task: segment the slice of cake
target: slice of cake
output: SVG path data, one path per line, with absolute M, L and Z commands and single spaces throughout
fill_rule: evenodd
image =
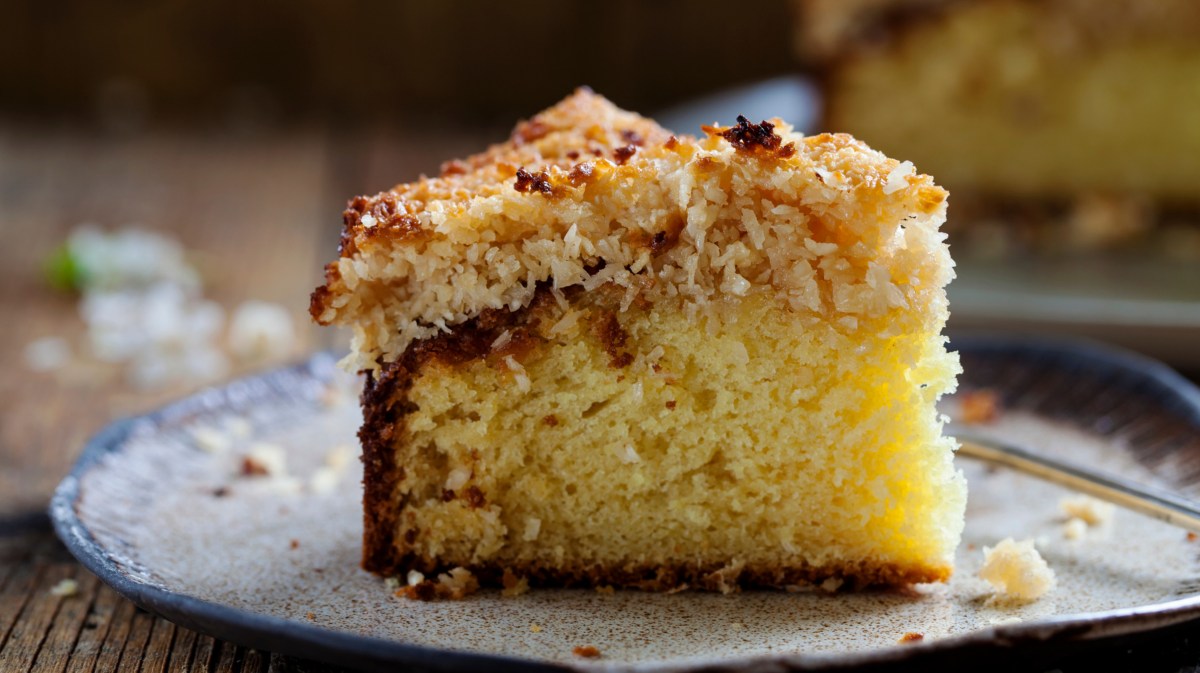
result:
M 1190 0 L 1043 0 L 1035 3 L 1000 0 L 799 0 L 798 46 L 824 84 L 823 128 L 849 132 L 884 151 L 911 158 L 955 193 L 955 226 L 968 225 L 961 242 L 995 242 L 1001 232 L 1020 248 L 1075 250 L 1149 242 L 1174 254 L 1200 254 L 1200 115 L 1200 4 Z
M 929 178 L 845 135 L 800 136 L 780 121 L 705 128 L 698 139 L 673 134 L 583 89 L 516 128 L 510 140 L 469 159 L 445 163 L 441 175 L 349 202 L 339 259 L 327 266 L 327 283 L 312 295 L 313 318 L 354 329 L 349 366 L 364 371 L 365 568 L 386 575 L 433 574 L 462 566 L 486 584 L 580 585 L 729 590 L 744 586 L 903 584 L 947 579 L 963 524 L 965 482 L 951 461 L 956 442 L 944 436 L 934 401 L 954 386 L 959 364 L 941 336 L 952 263 L 939 230 L 948 195 Z

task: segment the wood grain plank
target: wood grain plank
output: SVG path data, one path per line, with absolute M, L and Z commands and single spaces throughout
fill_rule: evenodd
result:
M 215 666 L 211 669 L 213 673 L 240 673 L 240 668 L 242 653 L 240 647 L 228 642 L 218 642 L 219 652 L 213 652 L 216 657 Z
M 177 628 L 172 622 L 159 618 L 154 618 L 149 639 L 146 645 L 144 654 L 141 660 L 139 670 L 143 673 L 164 673 L 169 660 Z
M 31 599 L 40 579 L 41 575 L 45 570 L 45 564 L 32 560 L 17 567 L 9 581 L 0 593 L 0 651 L 5 651 L 18 619 L 27 604 Z
M 270 660 L 270 653 L 255 649 L 246 649 L 240 669 L 241 673 L 267 673 L 269 668 Z
M 95 576 L 76 566 L 73 577 L 79 584 L 77 594 L 63 599 L 57 615 L 49 628 L 44 641 L 31 669 L 31 673 L 63 673 L 74 650 L 92 609 L 99 590 L 100 582 Z
M 220 656 L 220 642 L 209 636 L 199 635 L 197 638 L 194 651 L 189 670 L 195 673 L 209 673 L 212 669 L 216 658 Z
M 187 673 L 190 669 L 195 651 L 198 637 L 197 632 L 177 627 L 174 641 L 171 648 L 169 661 L 165 669 L 171 673 Z
M 120 599 L 109 617 L 109 627 L 100 645 L 93 669 L 94 673 L 111 673 L 118 670 L 125 644 L 129 636 L 136 607 L 131 602 Z
M 66 673 L 90 673 L 97 668 L 97 662 L 109 634 L 115 614 L 120 605 L 127 603 L 116 592 L 104 585 L 100 585 L 75 643 L 66 667 Z M 119 649 L 123 643 L 115 645 Z
M 24 606 L 8 636 L 8 640 L 0 650 L 0 672 L 23 673 L 30 670 L 64 599 L 49 592 L 60 581 L 70 578 L 76 570 L 67 564 L 47 564 L 42 567 L 31 587 Z
M 130 621 L 129 632 L 122 650 L 118 666 L 116 670 L 122 673 L 138 673 L 145 655 L 156 617 L 140 609 L 135 609 Z

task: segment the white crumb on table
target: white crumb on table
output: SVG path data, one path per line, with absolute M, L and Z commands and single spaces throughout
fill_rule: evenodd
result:
M 67 578 L 59 581 L 50 589 L 49 593 L 54 596 L 61 597 L 69 597 L 78 594 L 78 582 L 74 579 Z

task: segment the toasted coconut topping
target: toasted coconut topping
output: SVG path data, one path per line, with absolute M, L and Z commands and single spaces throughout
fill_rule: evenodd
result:
M 326 268 L 326 284 L 313 293 L 310 311 L 317 322 L 353 326 L 352 369 L 374 369 L 399 357 L 412 341 L 448 331 L 490 309 L 519 310 L 529 304 L 539 283 L 548 283 L 555 292 L 577 285 L 589 291 L 610 283 L 626 292 L 626 307 L 634 301 L 682 301 L 691 315 L 721 314 L 716 299 L 735 300 L 759 289 L 777 292 L 787 307 L 855 329 L 858 316 L 880 316 L 934 294 L 950 279 L 948 253 L 937 227 L 944 221 L 946 193 L 927 176 L 913 172 L 846 135 L 801 136 L 780 120 L 751 124 L 742 117 L 735 127 L 706 127 L 704 137 L 674 136 L 647 119 L 618 109 L 598 95 L 582 90 L 518 127 L 510 140 L 481 154 L 447 164 L 442 176 L 399 186 L 378 195 L 353 199 L 345 215 L 340 258 Z

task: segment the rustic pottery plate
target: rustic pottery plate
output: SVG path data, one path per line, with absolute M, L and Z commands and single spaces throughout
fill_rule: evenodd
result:
M 346 459 L 358 420 L 353 378 L 336 369 L 333 356 L 322 354 L 303 364 L 208 390 L 152 414 L 116 423 L 95 438 L 53 499 L 51 514 L 60 537 L 85 565 L 132 601 L 184 626 L 253 647 L 375 670 L 407 666 L 427 670 L 749 671 L 977 663 L 1016 651 L 1084 647 L 1104 637 L 1138 633 L 1200 616 L 1200 546 L 1183 531 L 1124 510 L 1078 539 L 1067 539 L 1058 501 L 1068 492 L 1023 476 L 960 459 L 971 486 L 967 525 L 952 582 L 908 591 L 828 595 L 820 592 L 749 592 L 731 595 L 539 590 L 511 599 L 489 590 L 462 601 L 423 603 L 396 598 L 384 581 L 358 569 L 360 525 L 358 461 Z M 1188 494 L 1200 494 L 1200 392 L 1167 368 L 1137 356 L 1079 343 L 974 339 L 954 343 L 964 359 L 963 389 L 991 388 L 1004 404 L 998 420 L 976 428 L 1073 462 Z M 1059 579 L 1056 591 L 1023 607 L 995 604 L 976 574 L 984 547 L 1006 537 L 1033 538 Z M 267 443 L 286 452 L 286 475 L 245 476 L 245 456 L 271 463 Z M 579 646 L 595 646 L 601 657 L 584 659 L 572 653 Z M 924 636 L 919 642 L 899 643 L 908 632 Z M 944 408 L 953 417 L 959 404 L 951 397 Z

